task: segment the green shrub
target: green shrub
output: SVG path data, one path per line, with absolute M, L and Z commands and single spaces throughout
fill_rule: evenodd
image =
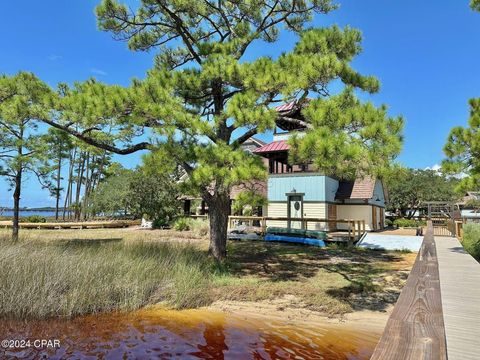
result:
M 46 221 L 47 221 L 45 217 L 38 215 L 31 215 L 21 219 L 22 222 L 31 223 L 46 223 Z
M 394 222 L 390 219 L 385 219 L 385 224 L 388 228 L 389 227 L 393 226 Z
M 191 230 L 192 224 L 193 219 L 189 218 L 181 217 L 176 220 L 173 225 L 173 228 L 178 231 L 186 231 Z
M 207 220 L 187 218 L 182 217 L 177 219 L 174 223 L 173 228 L 178 231 L 193 231 L 196 236 L 203 237 L 209 235 L 209 221 Z
M 413 219 L 409 219 L 401 218 L 400 219 L 396 219 L 394 222 L 395 225 L 399 227 L 416 227 L 425 226 L 427 222 Z
M 463 238 L 462 243 L 466 251 L 470 253 L 477 261 L 480 261 L 480 224 L 473 224 L 465 224 L 463 228 L 464 233 L 463 234 Z
M 161 229 L 169 226 L 169 222 L 164 219 L 155 219 L 152 223 L 152 227 L 155 229 Z

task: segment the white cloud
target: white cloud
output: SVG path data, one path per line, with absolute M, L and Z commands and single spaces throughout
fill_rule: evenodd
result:
M 105 76 L 108 75 L 107 72 L 104 71 L 100 69 L 96 68 L 92 68 L 91 67 L 90 72 L 97 75 Z
M 60 60 L 64 57 L 63 56 L 55 54 L 50 54 L 52 55 L 47 56 L 47 59 L 51 61 L 55 61 Z
M 424 170 L 431 170 L 435 171 L 439 174 L 441 175 L 442 173 L 441 169 L 441 165 L 437 164 L 434 164 L 434 165 L 430 167 L 426 167 Z M 447 177 L 453 177 L 458 179 L 462 179 L 468 177 L 468 174 L 467 174 L 463 172 L 462 173 L 453 175 L 447 175 Z
M 437 164 L 434 164 L 434 165 L 430 167 L 426 167 L 425 170 L 432 170 L 440 173 L 441 171 L 441 165 Z

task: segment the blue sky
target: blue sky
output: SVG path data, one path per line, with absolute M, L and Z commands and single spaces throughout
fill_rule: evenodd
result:
M 424 168 L 438 164 L 443 157 L 442 148 L 451 127 L 466 124 L 468 116 L 467 99 L 480 96 L 480 13 L 474 13 L 468 6 L 468 0 L 407 0 L 403 1 L 367 0 L 340 0 L 341 8 L 328 15 L 317 15 L 314 26 L 347 25 L 361 30 L 364 36 L 363 53 L 352 63 L 361 73 L 375 75 L 380 79 L 382 86 L 379 94 L 363 97 L 377 104 L 387 103 L 392 115 L 403 115 L 406 120 L 404 149 L 399 159 L 406 166 Z M 114 41 L 109 34 L 97 30 L 94 9 L 99 0 L 66 1 L 45 0 L 41 1 L 26 0 L 2 2 L 0 12 L 3 16 L 0 25 L 2 37 L 0 60 L 0 73 L 12 74 L 22 70 L 32 71 L 53 87 L 59 82 L 81 81 L 93 76 L 104 82 L 128 85 L 132 77 L 142 77 L 152 65 L 153 53 L 130 52 L 125 43 Z M 44 206 L 53 204 L 46 191 L 42 191 L 34 179 L 25 181 L 22 205 L 27 206 Z M 248 57 L 269 54 L 273 56 L 292 48 L 295 38 L 284 33 L 276 45 L 258 44 L 249 51 Z M 0 181 L 0 205 L 11 205 L 11 194 L 6 191 L 5 183 Z M 117 159 L 129 167 L 139 162 L 139 154 Z

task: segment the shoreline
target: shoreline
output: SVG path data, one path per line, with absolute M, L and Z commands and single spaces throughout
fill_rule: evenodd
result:
M 332 326 L 345 328 L 351 330 L 356 329 L 367 330 L 381 334 L 383 331 L 394 306 L 390 305 L 385 311 L 358 310 L 340 315 L 332 316 L 305 308 L 293 307 L 289 306 L 290 300 L 288 296 L 281 299 L 277 299 L 270 301 L 259 301 L 255 302 L 237 301 L 217 301 L 208 306 L 196 310 L 204 310 L 218 312 L 247 320 L 252 319 L 258 319 L 263 321 L 281 323 L 287 325 L 304 326 L 308 327 L 315 326 Z

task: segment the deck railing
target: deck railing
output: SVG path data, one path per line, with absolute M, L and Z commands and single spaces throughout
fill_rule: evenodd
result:
M 440 283 L 437 256 L 434 238 L 433 224 L 429 220 L 427 230 L 415 262 L 404 287 L 390 316 L 383 334 L 371 358 L 372 360 L 409 359 L 441 360 L 447 359 L 445 333 L 440 290 Z
M 347 225 L 345 231 L 348 231 L 348 237 L 351 242 L 361 238 L 366 231 L 366 225 L 364 220 L 344 219 L 335 220 L 333 219 L 309 218 L 299 218 L 277 217 L 240 216 L 229 216 L 229 223 L 228 228 L 231 229 L 235 226 L 235 221 L 237 224 L 245 224 L 249 226 L 261 228 L 261 232 L 265 235 L 267 227 L 267 222 L 271 221 L 290 222 L 300 223 L 302 229 L 308 229 L 309 223 L 320 224 L 332 225 L 332 228 L 337 228 L 337 224 Z

